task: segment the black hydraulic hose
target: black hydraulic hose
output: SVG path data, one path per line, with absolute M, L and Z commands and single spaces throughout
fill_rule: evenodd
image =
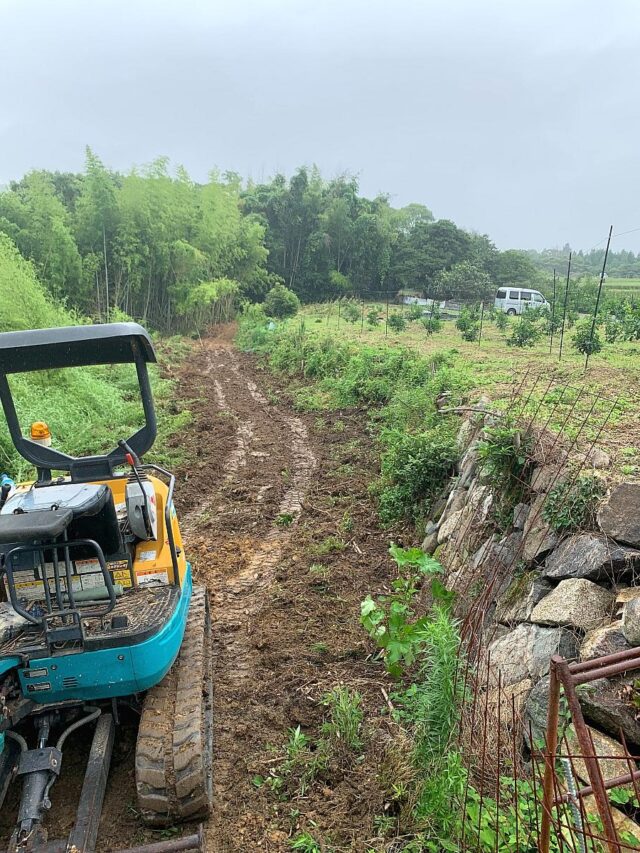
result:
M 60 752 L 66 739 L 73 731 L 98 718 L 102 713 L 101 709 L 88 706 L 84 709 L 91 712 L 88 715 L 76 721 L 67 727 L 60 736 L 56 745 L 56 747 Z
M 17 733 L 11 730 L 5 731 L 5 736 L 15 741 L 19 745 L 22 752 L 27 752 L 29 749 L 27 742 L 24 737 Z

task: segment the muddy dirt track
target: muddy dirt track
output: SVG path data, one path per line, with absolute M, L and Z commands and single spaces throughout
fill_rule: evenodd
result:
M 368 491 L 374 460 L 363 412 L 323 413 L 322 417 L 301 415 L 292 409 L 285 384 L 276 382 L 252 357 L 239 353 L 227 339 L 208 340 L 182 375 L 182 392 L 198 397 L 194 455 L 200 447 L 202 463 L 183 485 L 183 525 L 198 581 L 206 582 L 212 595 L 215 653 L 215 813 L 207 828 L 208 851 L 215 853 L 256 850 L 289 851 L 289 840 L 302 828 L 317 827 L 316 836 L 328 839 L 333 850 L 365 850 L 373 840 L 372 817 L 385 809 L 376 780 L 381 752 L 379 732 L 370 738 L 363 758 L 357 766 L 335 767 L 304 796 L 284 802 L 252 784 L 252 777 L 266 774 L 276 764 L 289 728 L 299 726 L 312 737 L 317 734 L 323 719 L 322 695 L 340 683 L 361 691 L 373 722 L 386 712 L 381 671 L 368 660 L 370 648 L 358 623 L 359 603 L 368 592 L 379 592 L 388 574 L 387 536 L 378 529 Z M 215 470 L 207 469 L 214 449 Z
M 178 473 L 177 500 L 186 545 L 197 581 L 210 589 L 214 632 L 214 768 L 215 813 L 206 827 L 208 853 L 240 853 L 246 851 L 285 852 L 298 831 L 310 830 L 326 850 L 361 853 L 377 845 L 372 820 L 389 806 L 378 778 L 390 734 L 385 691 L 391 689 L 378 664 L 371 663 L 369 642 L 358 623 L 359 603 L 366 595 L 384 591 L 391 573 L 386 548 L 393 533 L 379 531 L 368 488 L 377 466 L 363 410 L 302 415 L 293 410 L 285 381 L 276 381 L 254 358 L 236 351 L 230 328 L 215 337 L 194 345 L 191 355 L 172 373 L 178 381 L 178 408 L 188 407 L 195 417 L 186 431 L 173 439 L 189 460 Z M 318 736 L 326 712 L 321 698 L 340 683 L 362 693 L 365 712 L 364 751 L 357 761 L 336 759 L 303 795 L 294 789 L 285 799 L 251 783 L 255 776 L 266 776 L 282 757 L 282 747 L 290 728 L 298 726 L 313 739 Z M 99 853 L 193 832 L 193 826 L 161 832 L 144 829 L 137 814 L 133 770 L 136 718 L 132 712 L 118 732 L 100 831 Z M 84 769 L 85 749 L 81 743 L 69 755 L 59 783 L 54 787 L 50 838 L 69 831 Z

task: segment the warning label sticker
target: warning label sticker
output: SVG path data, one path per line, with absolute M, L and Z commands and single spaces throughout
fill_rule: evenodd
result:
M 71 590 L 75 592 L 103 587 L 104 579 L 99 561 L 96 559 L 76 560 L 73 565 L 71 581 Z M 31 601 L 45 599 L 45 594 L 41 567 L 34 569 L 15 571 L 14 576 L 15 584 L 18 595 L 21 599 Z M 120 584 L 124 588 L 129 588 L 133 586 L 132 574 L 127 560 L 117 560 L 106 564 L 114 583 Z M 45 563 L 45 571 L 50 593 L 55 596 L 56 592 L 55 575 L 53 563 Z M 67 579 L 64 563 L 59 563 L 58 567 L 59 577 L 59 588 L 61 593 L 67 593 Z
M 157 554 L 156 549 L 150 550 L 143 550 L 139 551 L 137 557 L 138 561 L 155 561 Z
M 157 583 L 168 584 L 168 575 L 167 571 L 153 571 L 155 572 L 138 573 L 138 585 L 141 587 L 159 584 Z

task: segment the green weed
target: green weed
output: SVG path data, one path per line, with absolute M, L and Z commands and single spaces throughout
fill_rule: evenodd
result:
M 536 322 L 540 318 L 538 314 L 532 310 L 530 310 L 516 320 L 511 329 L 511 333 L 507 339 L 507 345 L 520 348 L 532 348 L 543 337 L 543 330 L 540 325 Z
M 331 534 L 320 542 L 310 547 L 310 551 L 313 556 L 325 556 L 334 553 L 343 551 L 346 547 L 346 543 L 341 539 Z
M 351 302 L 347 302 L 342 308 L 341 314 L 344 319 L 348 322 L 352 323 L 356 323 L 361 317 L 361 310 L 355 303 Z
M 379 596 L 375 601 L 370 594 L 362 601 L 360 619 L 362 625 L 381 651 L 385 665 L 391 676 L 400 676 L 406 667 L 412 666 L 424 648 L 425 632 L 430 620 L 430 615 L 417 616 L 414 601 L 425 577 L 441 574 L 443 570 L 438 562 L 417 548 L 403 549 L 391 544 L 390 553 L 396 562 L 399 572 L 398 576 L 392 583 L 393 592 L 386 596 Z M 434 580 L 431 591 L 436 595 L 445 595 L 442 585 Z
M 389 328 L 397 332 L 403 332 L 406 328 L 406 321 L 401 314 L 395 312 L 390 314 L 388 321 Z
M 395 832 L 397 822 L 394 817 L 387 815 L 376 815 L 373 819 L 373 826 L 377 834 L 378 835 L 384 837 L 388 836 Z
M 397 428 L 383 430 L 379 439 L 382 447 L 381 464 L 381 475 L 378 487 L 380 516 L 385 524 L 405 519 L 416 521 L 427 514 L 432 503 L 452 473 L 459 454 L 456 444 L 456 427 L 451 421 L 443 420 L 441 424 L 420 432 L 409 433 Z
M 570 480 L 558 483 L 551 489 L 545 501 L 542 511 L 543 518 L 556 532 L 567 532 L 572 530 L 591 529 L 595 526 L 595 516 L 598 503 L 605 493 L 606 487 L 601 479 L 592 475 L 582 475 L 574 483 Z
M 291 849 L 300 853 L 322 853 L 322 849 L 320 845 L 310 833 L 306 832 L 301 832 L 293 838 L 289 840 L 289 845 Z
M 350 533 L 353 531 L 354 525 L 353 519 L 348 511 L 345 511 L 339 525 L 341 532 L 346 533 Z
M 341 685 L 324 695 L 323 702 L 324 706 L 329 710 L 330 718 L 322 725 L 322 733 L 331 742 L 341 742 L 351 749 L 359 752 L 362 746 L 361 731 L 363 718 L 362 703 L 362 696 L 356 691 L 352 691 Z
M 480 316 L 478 308 L 462 308 L 458 317 L 455 323 L 456 328 L 461 332 L 463 339 L 468 342 L 474 342 L 478 340 L 480 327 Z

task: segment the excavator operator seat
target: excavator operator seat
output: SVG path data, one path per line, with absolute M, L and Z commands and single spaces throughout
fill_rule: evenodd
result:
M 56 538 L 66 530 L 66 537 L 69 541 L 86 539 L 96 541 L 105 556 L 116 554 L 122 549 L 122 541 L 111 489 L 105 484 L 63 483 L 31 487 L 28 491 L 18 491 L 8 499 L 0 513 L 0 543 L 19 541 L 11 538 L 11 532 L 17 525 L 25 529 L 20 541 L 45 541 Z M 92 556 L 80 547 L 75 555 L 77 559 L 85 559 Z M 30 524 L 33 531 L 28 535 Z M 51 531 L 46 529 L 51 524 Z
M 30 622 L 45 626 L 47 636 L 52 641 L 82 638 L 81 620 L 76 607 L 83 596 L 93 602 L 96 597 L 107 602 L 96 607 L 83 607 L 83 614 L 101 616 L 113 609 L 116 602 L 115 587 L 106 562 L 111 556 L 122 555 L 123 543 L 111 489 L 106 484 L 63 482 L 48 484 L 36 484 L 25 490 L 19 489 L 6 502 L 0 512 L 0 557 L 7 594 L 15 611 Z M 68 627 L 70 618 L 75 625 Z

